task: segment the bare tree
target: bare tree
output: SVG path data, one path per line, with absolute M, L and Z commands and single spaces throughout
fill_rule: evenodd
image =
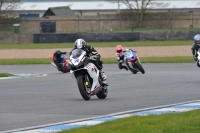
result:
M 8 31 L 12 30 L 13 27 L 12 27 L 14 23 L 20 22 L 19 21 L 17 17 L 16 19 L 17 14 L 15 10 L 19 8 L 20 4 L 20 0 L 0 0 L 0 30 L 4 31 Z
M 19 8 L 20 2 L 20 0 L 0 0 L 0 19 L 3 18 L 12 18 L 16 17 L 16 15 L 14 11 L 15 10 L 18 8 Z
M 108 2 L 112 2 L 116 3 L 116 2 L 124 4 L 128 9 L 129 18 L 135 19 L 137 24 L 136 23 L 137 27 L 141 28 L 143 23 L 145 13 L 147 12 L 145 11 L 152 9 L 156 7 L 163 7 L 166 5 L 162 2 L 158 2 L 153 0 L 105 0 Z

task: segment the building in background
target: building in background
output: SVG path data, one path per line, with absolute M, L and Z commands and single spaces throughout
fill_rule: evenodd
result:
M 70 6 L 62 6 L 60 7 L 56 7 L 50 8 L 46 11 L 42 17 L 55 16 L 63 16 L 61 17 L 66 16 L 75 16 L 74 12 L 68 7 Z
M 104 0 L 22 0 L 19 8 L 15 10 L 19 14 L 20 20 L 19 18 L 20 28 L 20 32 L 43 33 L 60 33 L 73 32 L 77 31 L 80 32 L 84 32 L 88 31 L 93 32 L 114 31 L 114 29 L 130 29 L 133 31 L 133 27 L 140 27 L 136 25 L 136 19 L 130 18 L 119 18 L 115 14 L 123 10 L 127 10 L 127 7 L 123 4 L 118 2 L 114 3 L 107 2 Z M 174 28 L 200 28 L 200 0 L 155 0 L 155 1 L 164 3 L 166 5 L 161 8 L 156 7 L 148 11 L 155 12 L 158 14 L 156 18 L 147 18 L 144 23 L 143 27 L 154 28 L 168 28 L 172 30 Z M 179 13 L 174 15 L 170 12 L 174 12 L 172 11 Z M 10 24 L 10 30 L 12 27 Z M 160 13 L 164 11 L 165 13 Z M 178 12 L 181 11 L 181 13 Z M 1 26 L 4 27 L 4 25 Z
M 44 15 L 49 8 L 52 9 L 55 7 L 64 7 L 62 6 L 68 7 L 72 10 L 75 15 L 86 16 L 90 15 L 95 16 L 99 14 L 115 14 L 120 10 L 128 9 L 127 8 L 124 4 L 120 3 L 118 5 L 118 2 L 114 3 L 107 2 L 104 0 L 21 0 L 22 2 L 20 6 L 21 7 L 17 9 L 17 12 L 19 12 L 19 14 L 27 14 L 25 13 L 32 14 L 37 14 L 41 17 L 44 16 Z M 200 12 L 200 1 L 198 0 L 156 0 L 154 1 L 162 2 L 166 4 L 166 6 L 162 8 L 155 8 L 151 10 L 159 12 L 164 11 L 168 12 L 170 10 L 175 10 L 180 9 L 186 11 Z

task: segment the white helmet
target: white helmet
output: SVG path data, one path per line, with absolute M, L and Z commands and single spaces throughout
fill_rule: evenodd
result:
M 198 34 L 194 36 L 194 41 L 195 43 L 199 42 L 200 42 L 200 34 Z M 199 44 L 200 43 L 198 43 L 198 44 Z
M 77 39 L 75 42 L 75 47 L 80 49 L 85 47 L 86 43 L 83 39 Z

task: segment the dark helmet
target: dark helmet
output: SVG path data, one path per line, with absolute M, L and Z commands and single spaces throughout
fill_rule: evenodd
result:
M 86 42 L 82 39 L 77 39 L 75 42 L 75 47 L 78 48 L 82 49 L 83 48 L 86 46 Z
M 60 50 L 56 50 L 55 54 L 56 53 L 57 54 L 61 54 L 61 51 Z

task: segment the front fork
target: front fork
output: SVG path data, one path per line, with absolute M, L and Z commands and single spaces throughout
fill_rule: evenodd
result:
M 85 87 L 87 92 L 90 93 L 91 87 L 91 85 L 88 75 L 84 75 L 84 80 L 85 78 L 84 83 Z
M 140 62 L 139 58 L 136 58 L 138 59 L 134 62 L 126 62 L 128 67 L 135 71 L 138 71 L 138 68 L 135 64 L 138 62 Z

